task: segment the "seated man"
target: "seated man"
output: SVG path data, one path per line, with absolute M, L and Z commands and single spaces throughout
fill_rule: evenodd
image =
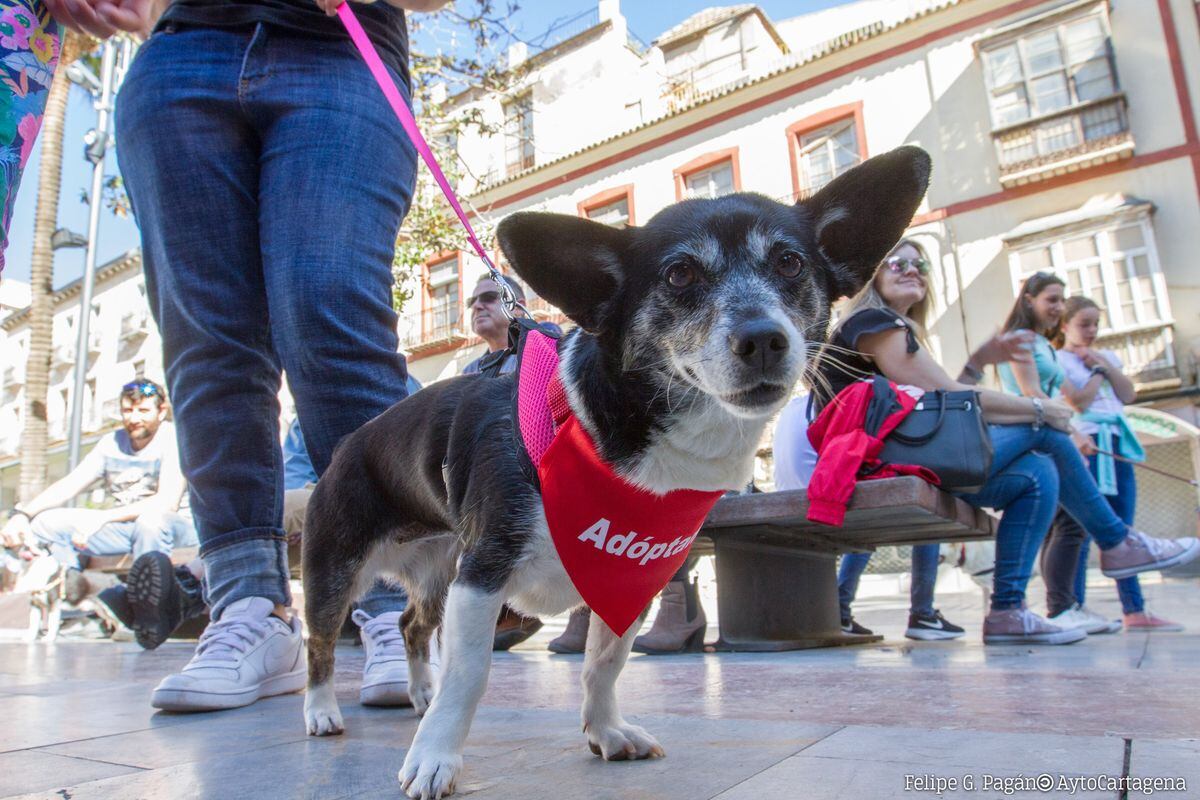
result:
M 504 314 L 501 288 L 490 276 L 485 275 L 478 281 L 472 294 L 465 303 L 470 312 L 472 329 L 486 344 L 488 351 L 466 365 L 462 374 L 472 374 L 481 372 L 481 363 L 490 356 L 494 356 L 508 347 L 509 318 Z M 494 650 L 507 650 L 535 634 L 542 626 L 542 622 L 534 617 L 524 617 L 506 605 L 502 608 L 498 622 L 494 642 Z M 523 286 L 514 278 L 505 275 L 503 279 L 520 303 L 524 303 L 526 298 Z M 517 359 L 514 354 L 505 355 L 498 374 L 512 373 L 516 370 Z M 517 309 L 513 313 L 524 317 L 524 313 Z
M 152 551 L 168 553 L 175 547 L 188 547 L 197 545 L 197 536 L 191 520 L 178 512 L 186 485 L 179 464 L 174 426 L 166 420 L 168 409 L 164 389 L 153 381 L 137 380 L 124 386 L 120 396 L 122 428 L 102 437 L 75 469 L 27 502 L 14 507 L 1 537 L 8 547 L 21 542 L 47 550 L 66 568 L 65 593 L 69 602 L 79 602 L 90 590 L 80 571 L 91 556 L 132 554 L 135 558 Z M 105 491 L 105 508 L 66 508 L 68 501 L 99 483 Z

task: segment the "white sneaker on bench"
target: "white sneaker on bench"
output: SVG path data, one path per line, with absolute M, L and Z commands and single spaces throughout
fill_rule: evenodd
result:
M 248 705 L 263 697 L 296 692 L 304 688 L 307 676 L 304 644 L 299 620 L 284 621 L 273 614 L 274 604 L 266 598 L 250 597 L 235 602 L 224 610 L 220 619 L 210 623 L 200 639 L 194 656 L 181 672 L 166 677 L 153 692 L 151 703 L 153 707 L 171 711 L 200 711 L 226 709 Z

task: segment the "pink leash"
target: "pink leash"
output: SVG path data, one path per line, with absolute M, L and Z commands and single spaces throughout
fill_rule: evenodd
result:
M 455 194 L 430 148 L 419 129 L 410 110 L 379 56 L 376 49 L 354 14 L 350 2 L 344 2 L 337 10 L 338 15 L 406 133 L 418 151 L 466 231 L 469 243 L 483 261 L 504 295 L 506 314 L 516 301 L 507 284 L 499 278 L 499 273 L 475 233 Z

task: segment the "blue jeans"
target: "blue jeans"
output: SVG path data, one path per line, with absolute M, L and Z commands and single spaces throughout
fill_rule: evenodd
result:
M 63 508 L 48 510 L 37 515 L 31 523 L 32 534 L 44 544 L 58 561 L 69 568 L 85 567 L 88 555 L 102 556 L 131 554 L 136 558 L 147 552 L 158 551 L 169 554 L 174 547 L 194 547 L 197 542 L 196 532 L 190 520 L 176 513 L 147 513 L 129 521 L 98 523 L 105 512 L 89 509 Z M 79 549 L 73 543 L 76 538 L 85 539 L 85 546 Z
M 998 610 L 1020 607 L 1024 603 L 1025 591 L 1041 543 L 1060 503 L 1096 540 L 1103 550 L 1121 543 L 1129 529 L 1104 500 L 1082 457 L 1066 434 L 1047 427 L 1034 431 L 1030 425 L 989 425 L 995 455 L 989 479 L 980 492 L 959 495 L 972 506 L 994 508 L 1003 512 L 996 539 L 996 555 L 992 608 Z
M 931 616 L 934 610 L 933 603 L 940 549 L 938 544 L 912 546 L 912 572 L 910 591 L 910 613 L 920 616 Z M 838 575 L 838 591 L 841 620 L 846 621 L 851 618 L 851 605 L 856 595 L 860 579 L 871 557 L 871 553 L 848 553 L 841 557 Z
M 406 365 L 399 352 L 392 298 L 394 241 L 413 194 L 416 154 L 350 42 L 330 42 L 260 24 L 241 28 L 180 27 L 157 32 L 140 50 L 119 93 L 117 115 L 120 165 L 142 235 L 148 297 L 162 336 L 166 376 L 174 404 L 182 468 L 189 483 L 213 619 L 230 603 L 252 595 L 290 604 L 285 537 L 281 526 L 283 475 L 277 394 L 285 372 L 316 473 L 326 469 L 337 441 L 406 396 Z
M 1068 514 L 1060 509 L 1042 552 L 1041 567 L 1046 586 L 1048 612 L 1051 616 L 1085 601 L 1088 552 L 1091 536 Z M 1132 523 L 1136 507 L 1136 481 L 1132 465 L 1118 460 L 1115 465 L 1118 494 L 1104 497 L 1108 504 L 1119 517 L 1128 524 Z M 1138 577 L 1133 576 L 1115 581 L 1125 614 L 1144 611 L 1145 604 Z M 1091 473 L 1096 476 L 1098 459 L 1092 456 L 1089 460 Z

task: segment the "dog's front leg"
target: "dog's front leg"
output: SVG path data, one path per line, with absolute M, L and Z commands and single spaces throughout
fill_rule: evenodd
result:
M 589 625 L 582 678 L 584 693 L 582 712 L 583 729 L 592 752 L 608 760 L 641 759 L 664 756 L 665 752 L 654 737 L 641 727 L 627 723 L 622 717 L 618 708 L 615 689 L 617 678 L 622 670 L 640 626 L 641 618 L 621 637 L 617 637 L 594 612 Z
M 410 798 L 433 800 L 453 792 L 456 778 L 462 767 L 462 749 L 478 703 L 486 687 L 496 622 L 504 599 L 500 592 L 490 593 L 456 580 L 450 587 L 446 601 L 443 630 L 442 674 L 438 691 L 420 723 L 399 775 L 401 785 Z

